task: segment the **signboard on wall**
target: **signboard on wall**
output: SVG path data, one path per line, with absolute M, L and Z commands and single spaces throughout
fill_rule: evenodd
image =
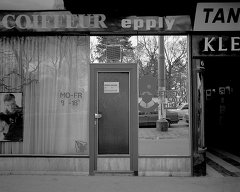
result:
M 67 11 L 56 11 L 26 12 L 12 12 L 0 11 L 0 32 L 87 32 L 106 33 L 110 32 L 119 33 L 130 33 L 134 34 L 149 33 L 174 32 L 181 32 L 192 31 L 190 16 L 180 15 L 182 16 L 166 16 L 162 17 L 154 16 L 131 16 L 123 18 L 108 18 L 103 14 L 72 14 Z
M 195 56 L 240 56 L 240 36 L 229 36 L 223 35 L 219 36 L 215 35 L 196 35 L 198 36 L 193 36 L 193 44 L 194 46 L 192 50 L 192 55 Z
M 194 31 L 240 31 L 240 3 L 228 2 L 230 3 L 198 3 L 197 5 L 194 24 Z

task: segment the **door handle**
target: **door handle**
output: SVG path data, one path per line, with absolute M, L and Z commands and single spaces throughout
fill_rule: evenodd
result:
M 102 116 L 102 114 L 99 114 L 95 113 L 95 119 L 100 119 Z

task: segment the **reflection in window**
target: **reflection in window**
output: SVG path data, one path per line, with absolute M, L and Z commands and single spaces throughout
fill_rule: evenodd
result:
M 198 131 L 197 135 L 199 136 L 198 141 L 198 147 L 203 149 L 205 147 L 204 130 L 203 123 L 204 123 L 203 106 L 204 99 L 203 92 L 204 87 L 203 86 L 203 75 L 200 71 L 198 74 L 197 72 L 197 131 Z
M 139 71 L 139 96 L 138 100 L 139 106 L 139 155 L 190 155 L 189 125 L 188 100 L 188 57 L 187 36 L 164 36 L 166 79 L 166 85 L 164 95 L 166 101 L 164 105 L 166 109 L 166 115 L 169 125 L 168 132 L 163 132 L 156 130 L 156 122 L 158 119 L 158 109 L 159 105 L 158 96 L 158 61 L 159 57 L 158 42 L 159 36 L 103 36 L 93 37 L 92 35 L 90 46 L 91 52 L 90 57 L 92 63 L 105 63 L 109 62 L 106 53 L 108 45 L 121 45 L 121 58 L 115 62 L 128 63 L 137 63 Z M 145 90 L 141 90 L 141 87 L 145 87 Z M 184 108 L 179 108 L 180 106 Z
M 159 56 L 158 45 L 158 36 L 146 36 L 142 37 L 137 37 L 136 50 L 136 55 L 138 56 L 139 72 L 139 151 L 139 155 L 190 155 L 189 123 L 188 102 L 188 73 L 187 36 L 164 36 L 164 42 L 165 48 L 164 52 L 165 58 L 165 81 L 166 83 L 164 92 L 163 92 L 165 100 L 164 107 L 166 111 L 166 119 L 168 122 L 168 127 L 167 131 L 161 131 L 156 129 L 156 121 L 159 119 L 158 114 L 159 95 L 158 90 L 158 60 Z M 142 105 L 140 105 L 143 100 L 146 104 L 144 109 L 142 109 Z M 149 103 L 154 103 L 157 107 L 155 107 Z

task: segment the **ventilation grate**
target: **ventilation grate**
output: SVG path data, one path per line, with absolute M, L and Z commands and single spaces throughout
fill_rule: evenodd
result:
M 106 51 L 106 56 L 108 61 L 120 61 L 121 57 L 121 46 L 119 45 L 108 45 Z

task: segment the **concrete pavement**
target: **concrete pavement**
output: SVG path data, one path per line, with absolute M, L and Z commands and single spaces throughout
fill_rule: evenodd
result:
M 152 177 L 130 176 L 84 176 L 62 175 L 0 175 L 0 192 L 240 192 L 240 177 L 223 177 L 219 178 L 206 176 L 207 177 Z
M 190 155 L 190 140 L 189 125 L 184 122 L 185 121 L 180 121 L 179 123 L 171 125 L 167 132 L 163 132 L 159 131 L 155 128 L 140 128 L 139 131 L 139 154 L 142 155 L 186 155 L 184 156 Z

